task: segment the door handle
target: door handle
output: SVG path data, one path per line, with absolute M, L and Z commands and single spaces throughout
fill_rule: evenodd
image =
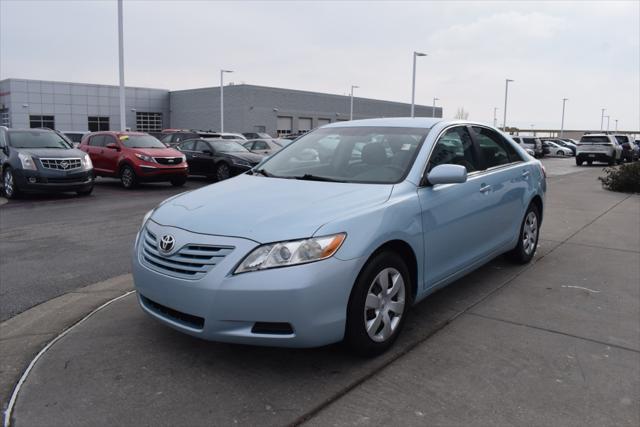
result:
M 491 189 L 491 185 L 482 184 L 480 188 L 480 192 L 484 194 L 485 193 L 489 192 Z
M 526 178 L 527 177 L 530 175 L 530 171 L 528 170 L 524 170 L 522 173 L 522 177 Z

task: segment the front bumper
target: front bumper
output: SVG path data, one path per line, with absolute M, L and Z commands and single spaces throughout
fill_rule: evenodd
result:
M 183 164 L 175 166 L 169 166 L 145 164 L 135 166 L 137 178 L 141 181 L 151 182 L 154 181 L 169 181 L 178 178 L 187 178 L 188 168 L 185 162 Z
M 351 290 L 364 261 L 360 259 L 345 261 L 334 258 L 302 265 L 231 275 L 236 266 L 258 243 L 246 239 L 196 234 L 178 228 L 163 226 L 148 220 L 146 227 L 157 236 L 171 235 L 175 237 L 176 247 L 184 247 L 190 244 L 232 247 L 232 251 L 205 274 L 192 280 L 168 271 L 162 271 L 145 261 L 141 235 L 137 239 L 133 254 L 133 277 L 140 305 L 145 312 L 168 326 L 190 335 L 209 340 L 245 344 L 293 347 L 316 347 L 340 341 L 344 338 L 347 306 Z M 271 331 L 258 325 L 289 325 L 290 330 Z
M 94 184 L 94 175 L 92 170 L 87 171 L 83 170 L 67 172 L 61 171 L 26 170 L 20 169 L 14 169 L 14 177 L 16 186 L 20 191 L 29 192 L 65 192 L 89 190 Z

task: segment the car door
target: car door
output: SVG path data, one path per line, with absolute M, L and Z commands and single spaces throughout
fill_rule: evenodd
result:
M 500 251 L 518 235 L 520 226 L 527 204 L 526 196 L 528 188 L 531 184 L 532 174 L 531 168 L 526 166 L 524 160 L 509 141 L 493 130 L 482 126 L 471 126 L 470 131 L 482 159 L 482 182 L 486 189 L 484 202 L 485 210 L 481 216 L 483 226 L 488 234 L 482 250 L 487 253 Z
M 440 134 L 433 148 L 428 162 L 425 168 L 425 177 L 433 167 L 443 164 L 455 164 L 466 166 L 468 177 L 466 183 L 429 185 L 426 181 L 418 189 L 418 195 L 422 209 L 423 235 L 425 251 L 425 280 L 428 287 L 437 286 L 465 268 L 470 266 L 484 255 L 486 243 L 489 234 L 483 223 L 486 219 L 485 211 L 489 206 L 486 190 L 486 185 L 482 178 L 480 158 L 467 127 L 458 125 L 447 129 Z
M 103 166 L 105 170 L 110 174 L 114 174 L 118 173 L 118 161 L 122 147 L 113 135 L 106 134 L 103 141 L 104 147 L 102 147 L 102 156 Z M 115 144 L 115 148 L 106 147 L 110 144 Z
M 262 154 L 269 154 L 270 151 L 269 146 L 265 141 L 255 141 L 255 142 L 251 151 L 255 153 Z
M 100 134 L 95 134 L 97 135 L 90 136 L 86 146 L 86 150 L 90 157 L 92 161 L 95 170 L 100 172 L 104 172 L 104 164 L 102 156 L 104 137 L 104 135 Z
M 214 165 L 214 153 L 215 151 L 211 144 L 205 141 L 196 141 L 196 151 L 198 155 L 198 161 L 200 170 L 203 175 L 213 175 L 215 170 Z
M 195 140 L 189 140 L 184 142 L 177 146 L 179 151 L 185 155 L 189 170 L 189 174 L 198 175 L 198 166 L 194 158 L 194 152 Z
M 3 171 L 2 167 L 8 160 L 8 155 L 9 151 L 6 133 L 5 129 L 0 128 L 0 177 L 2 177 L 2 173 Z

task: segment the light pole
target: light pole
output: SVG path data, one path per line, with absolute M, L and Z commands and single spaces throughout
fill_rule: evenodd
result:
M 505 92 L 504 110 L 503 113 L 503 131 L 506 132 L 506 127 L 507 109 L 508 89 L 509 83 L 515 81 L 510 79 L 506 79 Z
M 561 123 L 560 138 L 564 137 L 563 136 L 564 123 L 565 111 L 565 104 L 568 99 L 569 98 L 563 98 L 562 101 L 563 101 L 562 108 L 562 118 Z
M 354 94 L 354 89 L 359 88 L 360 87 L 356 85 L 352 85 L 351 87 L 350 98 L 350 120 L 353 120 L 353 112 Z
M 414 51 L 413 54 L 413 66 L 412 87 L 411 109 L 411 118 L 415 117 L 415 90 L 416 70 L 416 58 L 419 56 L 427 56 L 427 54 L 419 52 Z
M 497 127 L 497 113 L 498 107 L 494 107 L 493 112 L 493 126 L 496 127 Z
M 125 132 L 126 128 L 125 98 L 124 67 L 124 58 L 123 35 L 123 0 L 118 0 L 118 38 L 119 60 L 119 103 L 120 125 L 120 130 Z
M 433 99 L 432 113 L 432 117 L 436 117 L 435 109 L 436 107 L 436 101 L 440 100 L 439 98 L 435 97 Z
M 223 96 L 224 86 L 224 82 L 223 77 L 224 73 L 231 73 L 234 71 L 230 70 L 226 70 L 222 69 L 220 71 L 220 132 L 224 132 L 224 100 Z
M 618 119 L 615 119 L 615 130 L 617 133 L 618 127 Z
M 610 115 L 608 115 L 604 117 L 608 118 L 607 119 L 607 126 L 606 130 L 607 132 L 609 131 L 610 123 Z
M 605 115 L 604 117 L 604 113 L 606 109 L 607 108 L 602 108 L 601 111 L 601 124 L 600 129 L 602 132 L 603 128 L 604 119 Z

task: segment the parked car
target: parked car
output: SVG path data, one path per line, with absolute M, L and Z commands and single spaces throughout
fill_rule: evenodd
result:
M 87 131 L 63 131 L 62 134 L 64 134 L 72 143 L 75 149 L 78 145 L 79 145 L 83 137 L 90 133 Z
M 260 162 L 265 156 L 252 153 L 236 141 L 214 138 L 212 139 L 194 139 L 185 141 L 178 146 L 178 150 L 185 155 L 189 166 L 189 173 L 192 175 L 201 175 L 214 178 L 219 181 L 225 180 L 232 176 L 245 172 Z
M 24 192 L 75 192 L 80 195 L 85 196 L 92 192 L 94 183 L 93 166 L 90 157 L 85 153 L 72 147 L 69 142 L 53 131 L 42 129 L 10 129 L 0 125 L 0 175 L 2 179 L 2 190 L 6 198 L 12 199 Z
M 607 163 L 611 166 L 615 163 L 622 164 L 622 147 L 613 135 L 604 134 L 586 134 L 582 136 L 577 148 L 576 163 L 579 167 L 586 161 L 589 166 L 595 161 Z
M 262 132 L 245 132 L 241 134 L 248 140 L 259 139 L 273 139 L 269 134 Z
M 81 150 L 89 154 L 94 165 L 96 175 L 107 177 L 119 178 L 123 186 L 128 189 L 135 187 L 139 182 L 169 182 L 175 186 L 181 186 L 185 184 L 187 176 L 187 165 L 185 156 L 174 149 L 168 148 L 157 139 L 145 133 L 139 132 L 116 132 L 111 131 L 91 133 L 84 138 L 79 146 Z
M 241 144 L 246 148 L 253 153 L 269 155 L 283 148 L 283 146 L 274 139 L 254 139 Z
M 640 155 L 639 156 L 640 148 L 633 142 L 632 138 L 626 135 L 614 135 L 617 141 L 622 147 L 622 157 L 623 161 L 631 162 L 639 159 Z
M 495 129 L 478 123 L 426 118 L 391 118 L 341 122 L 319 128 L 268 158 L 251 172 L 165 200 L 146 214 L 134 246 L 132 270 L 141 310 L 173 329 L 204 339 L 247 344 L 299 347 L 314 347 L 344 340 L 355 351 L 372 356 L 388 349 L 401 332 L 410 306 L 504 252 L 517 263 L 528 263 L 536 252 L 546 189 L 545 173 L 541 163 Z M 335 140 L 328 158 L 305 163 L 296 162 L 301 153 L 318 145 L 323 140 Z M 360 159 L 352 159 L 356 144 L 362 145 Z M 394 148 L 396 136 L 409 141 Z
M 550 140 L 561 146 L 569 149 L 572 151 L 572 155 L 575 156 L 577 152 L 577 145 L 569 140 L 567 140 L 559 138 L 555 138 Z
M 556 142 L 552 140 L 548 140 L 544 139 L 546 140 L 542 140 L 543 145 L 543 149 L 545 149 L 546 154 L 557 156 L 573 156 L 573 151 L 569 148 L 565 147 Z
M 539 138 L 532 137 L 512 136 L 513 140 L 524 148 L 528 148 L 534 151 L 536 158 L 544 157 L 544 152 L 542 143 Z
M 222 139 L 231 140 L 246 141 L 247 139 L 246 137 L 241 134 L 235 133 L 225 133 L 217 132 L 209 136 L 206 137 L 209 138 L 218 138 Z

